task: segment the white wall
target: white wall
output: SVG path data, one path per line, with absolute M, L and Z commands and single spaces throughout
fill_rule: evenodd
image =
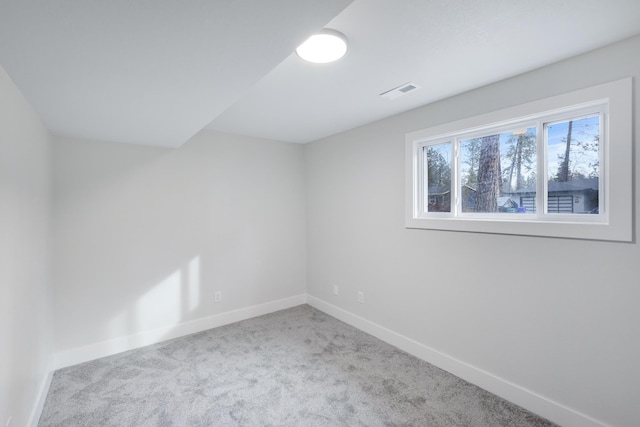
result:
M 178 150 L 57 138 L 54 144 L 54 289 L 55 349 L 58 353 L 159 328 L 165 331 L 181 323 L 305 293 L 316 297 L 478 369 L 477 382 L 482 383 L 489 374 L 606 424 L 631 427 L 640 417 L 636 389 L 640 379 L 640 345 L 638 340 L 640 252 L 636 240 L 631 244 L 404 229 L 404 133 L 627 76 L 640 77 L 640 38 L 634 39 L 305 146 L 234 136 L 204 131 Z M 13 414 L 13 425 L 25 425 L 46 376 L 51 347 L 49 270 L 50 136 L 6 74 L 0 71 L 0 424 Z M 638 178 L 635 174 L 635 217 L 638 221 Z M 364 290 L 366 304 L 356 304 L 356 290 Z M 518 277 L 500 274 L 503 270 L 528 272 Z M 223 302 L 215 305 L 212 293 L 223 291 Z M 340 285 L 340 296 L 331 294 L 332 285 Z M 636 130 L 640 121 L 637 108 L 634 114 Z M 562 422 L 562 413 L 547 414 Z
M 202 131 L 178 150 L 102 142 L 54 138 L 54 263 L 55 351 L 60 354 L 86 346 L 154 330 L 164 331 L 153 342 L 171 335 L 172 328 L 188 322 L 305 293 L 305 225 L 303 147 L 299 145 Z M 222 291 L 223 303 L 214 303 L 214 291 Z
M 636 132 L 640 124 L 640 97 L 636 86 L 640 75 L 640 38 L 636 38 L 384 120 L 307 145 L 307 293 L 355 320 L 354 315 L 413 340 L 419 344 L 453 358 L 450 368 L 484 386 L 502 382 L 504 386 L 492 387 L 523 405 L 536 406 L 537 395 L 556 404 L 533 408 L 566 425 L 587 425 L 591 418 L 615 426 L 636 426 L 640 417 L 637 388 L 640 381 L 640 343 L 638 332 L 640 321 L 640 253 L 636 232 L 634 244 L 404 229 L 404 133 L 625 77 L 635 76 L 634 119 Z M 638 224 L 639 178 L 635 173 L 635 220 Z M 356 304 L 356 290 L 365 291 L 365 304 Z M 340 295 L 332 295 L 332 284 L 340 287 Z M 634 155 L 637 166 L 639 151 L 636 145 Z
M 49 360 L 52 350 L 50 311 L 51 300 L 50 289 L 50 228 L 49 221 L 51 201 L 51 142 L 49 133 L 2 67 L 0 67 L 0 425 L 4 426 L 10 416 L 13 426 L 26 426 L 48 375 Z

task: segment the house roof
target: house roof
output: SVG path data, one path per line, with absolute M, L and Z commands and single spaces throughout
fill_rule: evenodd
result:
M 428 187 L 428 194 L 433 196 L 436 195 L 443 195 L 449 193 L 450 193 L 450 187 L 448 186 L 437 184 L 439 185 L 432 185 Z
M 585 178 L 583 179 L 576 179 L 565 182 L 550 181 L 548 184 L 548 190 L 550 193 L 557 192 L 566 192 L 585 191 L 589 190 L 598 191 L 599 187 L 599 178 Z M 536 191 L 535 185 L 525 188 L 505 193 L 512 194 L 535 193 Z
M 497 203 L 498 207 L 510 207 L 516 205 L 517 207 L 517 203 L 516 203 L 508 196 L 497 197 Z

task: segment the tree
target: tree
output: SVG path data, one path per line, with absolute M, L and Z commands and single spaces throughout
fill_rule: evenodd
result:
M 534 167 L 534 160 L 536 152 L 536 145 L 535 134 L 527 133 L 516 135 L 512 135 L 506 143 L 509 147 L 506 156 L 511 162 L 509 167 L 505 168 L 505 174 L 508 173 L 508 177 L 505 177 L 505 191 L 511 191 L 518 190 L 527 187 L 528 177 L 530 176 Z M 523 172 L 523 168 L 527 173 L 526 178 Z M 513 181 L 515 174 L 515 186 Z
M 565 182 L 573 179 L 586 178 L 597 178 L 599 175 L 599 161 L 598 157 L 599 147 L 599 125 L 597 116 L 567 122 L 568 125 L 566 137 L 561 138 L 565 145 L 564 153 L 558 154 L 558 166 L 557 173 L 551 177 L 554 181 Z
M 450 212 L 451 206 L 451 169 L 449 157 L 451 147 L 449 143 L 428 147 L 426 152 L 427 160 L 427 195 L 429 202 L 429 211 L 438 212 Z
M 566 146 L 564 156 L 561 160 L 558 170 L 557 177 L 557 181 L 561 182 L 565 182 L 569 181 L 569 167 L 571 146 L 572 130 L 573 125 L 573 121 L 568 121 L 568 130 L 566 140 Z
M 463 169 L 466 173 L 463 179 L 465 184 L 475 187 L 478 181 L 477 171 L 479 166 L 479 162 L 482 140 L 481 138 L 469 139 L 471 140 L 464 141 L 464 154 L 462 162 L 464 166 Z
M 476 199 L 476 211 L 481 212 L 497 212 L 498 208 L 497 204 L 497 200 L 499 196 L 501 176 L 500 163 L 500 134 L 482 137 L 478 171 L 478 185 Z
M 592 141 L 583 143 L 580 144 L 584 151 L 589 152 L 595 153 L 597 156 L 588 162 L 588 167 L 590 171 L 588 175 L 589 178 L 595 178 L 599 177 L 599 159 L 597 155 L 599 151 L 599 135 L 597 134 L 592 136 Z
M 429 186 L 434 186 L 436 185 L 450 188 L 451 180 L 451 174 L 450 163 L 440 152 L 441 146 L 433 146 L 427 148 L 427 164 L 428 182 Z M 450 149 L 447 145 L 447 150 L 451 150 Z

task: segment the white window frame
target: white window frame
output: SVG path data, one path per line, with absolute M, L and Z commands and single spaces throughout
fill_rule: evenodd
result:
M 406 134 L 406 227 L 428 229 L 600 240 L 632 242 L 633 197 L 632 164 L 632 78 L 616 81 L 532 102 L 466 119 Z M 542 196 L 536 197 L 536 213 L 501 213 L 497 214 L 461 212 L 458 141 L 476 135 L 527 127 L 537 127 L 537 194 Z M 594 114 L 601 114 L 600 131 L 602 139 L 599 143 L 600 162 L 599 179 L 600 214 L 545 214 L 547 201 L 546 152 L 547 144 L 544 124 Z M 424 212 L 424 162 L 423 146 L 452 142 L 451 212 Z

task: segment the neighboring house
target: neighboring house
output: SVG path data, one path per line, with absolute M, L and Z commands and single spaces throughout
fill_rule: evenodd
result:
M 598 206 L 599 178 L 586 178 L 584 179 L 576 179 L 565 182 L 550 181 L 548 184 L 548 213 L 586 213 L 597 212 Z M 536 189 L 534 186 L 510 192 L 506 192 L 503 194 L 508 195 L 522 207 L 525 207 L 527 212 L 535 212 L 535 197 Z
M 476 212 L 475 208 L 476 204 L 477 189 L 474 188 L 467 184 L 462 186 L 462 212 Z
M 428 191 L 428 208 L 429 212 L 450 212 L 451 206 L 450 199 L 451 201 L 451 193 L 450 186 L 441 185 L 440 183 L 435 185 L 429 186 Z
M 467 184 L 462 187 L 462 212 L 476 212 L 476 205 L 477 189 Z M 519 206 L 517 202 L 507 195 L 505 196 L 498 197 L 497 204 L 498 212 L 516 212 Z
M 548 213 L 598 213 L 598 202 L 599 182 L 598 178 L 586 178 L 562 182 L 552 181 L 548 183 Z M 509 192 L 503 192 L 497 201 L 498 212 L 527 212 L 532 213 L 536 211 L 535 202 L 536 187 L 533 186 Z M 469 185 L 464 185 L 462 189 L 462 212 L 476 212 L 475 206 L 477 194 L 477 190 Z
M 519 206 L 518 203 L 508 196 L 500 196 L 497 201 L 498 205 L 498 212 L 508 212 L 513 213 L 517 212 Z

